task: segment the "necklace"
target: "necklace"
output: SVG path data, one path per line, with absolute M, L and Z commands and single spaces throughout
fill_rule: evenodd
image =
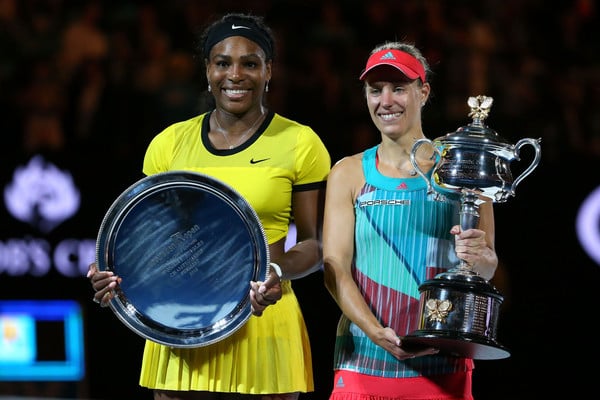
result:
M 243 135 L 241 135 L 235 144 L 232 144 L 224 130 L 221 126 L 219 122 L 216 114 L 214 114 L 214 119 L 219 131 L 227 143 L 230 149 L 232 149 L 239 146 L 246 137 L 250 132 L 254 132 L 259 123 L 259 122 L 263 120 L 264 112 L 261 106 L 261 112 L 259 116 L 256 120 L 251 127 L 246 130 Z

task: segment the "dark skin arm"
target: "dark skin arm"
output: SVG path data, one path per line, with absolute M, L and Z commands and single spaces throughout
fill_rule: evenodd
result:
M 321 242 L 321 232 L 323 213 L 325 189 L 294 192 L 292 199 L 292 205 L 297 233 L 297 243 L 285 253 L 284 250 L 285 239 L 283 239 L 269 246 L 271 261 L 278 264 L 281 268 L 283 274 L 282 279 L 297 279 L 307 275 L 319 269 L 322 257 Z M 266 282 L 251 282 L 250 296 L 252 303 L 253 314 L 259 316 L 268 305 L 276 303 L 282 296 L 280 281 L 275 273 L 270 273 Z

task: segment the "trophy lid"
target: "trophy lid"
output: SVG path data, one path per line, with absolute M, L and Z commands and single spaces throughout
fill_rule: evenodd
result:
M 494 98 L 480 95 L 476 97 L 469 97 L 467 102 L 471 110 L 468 116 L 472 117 L 473 121 L 468 125 L 460 127 L 454 132 L 449 133 L 444 136 L 436 140 L 454 144 L 472 144 L 477 145 L 481 144 L 490 145 L 496 145 L 502 147 L 506 146 L 506 141 L 494 130 L 485 125 L 483 121 L 488 117 Z

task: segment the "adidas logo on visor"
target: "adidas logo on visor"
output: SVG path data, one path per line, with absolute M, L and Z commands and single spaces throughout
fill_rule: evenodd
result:
M 394 60 L 396 59 L 392 52 L 388 52 L 381 56 L 380 60 Z

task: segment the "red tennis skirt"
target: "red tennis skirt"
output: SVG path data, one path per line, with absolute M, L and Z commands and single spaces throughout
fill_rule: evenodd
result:
M 472 371 L 435 376 L 407 378 L 391 378 L 377 377 L 344 370 L 337 370 L 334 374 L 334 387 L 329 400 L 473 400 L 472 391 Z

